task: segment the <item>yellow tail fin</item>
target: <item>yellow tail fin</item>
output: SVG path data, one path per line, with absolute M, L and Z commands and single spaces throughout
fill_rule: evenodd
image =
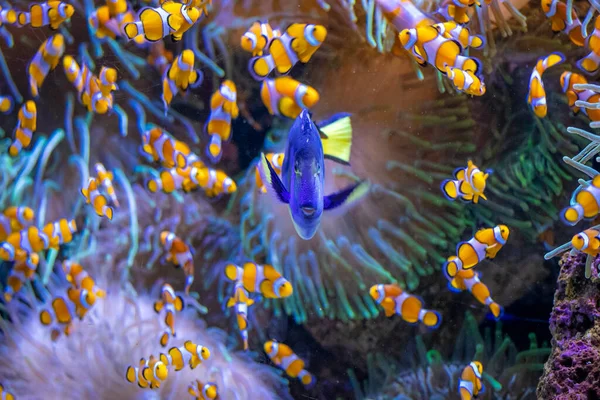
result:
M 319 128 L 322 133 L 322 143 L 325 157 L 332 159 L 341 163 L 348 164 L 350 159 L 352 140 L 352 129 L 350 117 L 348 114 L 338 114 L 327 121 Z

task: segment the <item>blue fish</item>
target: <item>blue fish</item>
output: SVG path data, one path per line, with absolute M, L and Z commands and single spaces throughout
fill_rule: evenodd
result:
M 349 164 L 352 133 L 349 114 L 337 114 L 317 127 L 308 112 L 305 108 L 297 118 L 289 132 L 282 169 L 281 180 L 265 156 L 261 153 L 261 158 L 259 171 L 266 188 L 279 201 L 289 205 L 291 217 L 298 235 L 303 239 L 308 240 L 314 236 L 320 224 L 323 211 L 331 210 L 345 203 L 350 203 L 358 199 L 369 191 L 369 183 L 365 180 L 327 196 L 324 195 L 325 164 L 323 159 L 326 157 L 342 164 Z

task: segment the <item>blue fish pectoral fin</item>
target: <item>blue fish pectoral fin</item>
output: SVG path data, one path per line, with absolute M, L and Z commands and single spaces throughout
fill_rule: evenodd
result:
M 319 130 L 323 147 L 324 155 L 327 158 L 342 164 L 348 165 L 349 164 L 352 141 L 352 127 L 349 113 L 337 113 L 330 118 L 324 121 L 319 124 Z
M 336 192 L 324 197 L 324 210 L 331 210 L 345 203 L 349 204 L 354 202 L 361 198 L 369 191 L 370 185 L 369 181 L 361 181 L 361 182 L 337 192 Z
M 267 190 L 270 193 L 275 197 L 281 202 L 288 204 L 290 200 L 290 194 L 282 182 L 270 163 L 266 157 L 264 153 L 261 153 L 260 160 L 260 166 L 259 170 L 261 178 L 264 183 Z

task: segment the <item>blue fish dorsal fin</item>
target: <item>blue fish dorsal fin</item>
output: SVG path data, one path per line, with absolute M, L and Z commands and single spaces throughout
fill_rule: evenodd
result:
M 260 160 L 260 166 L 259 171 L 264 184 L 268 192 L 272 194 L 277 200 L 286 204 L 289 204 L 290 198 L 290 194 L 282 182 L 270 163 L 266 157 L 264 153 L 261 153 Z
M 365 195 L 369 191 L 370 185 L 368 181 L 362 181 L 358 183 L 324 197 L 324 210 L 330 210 L 340 206 L 344 203 L 351 203 L 357 200 Z

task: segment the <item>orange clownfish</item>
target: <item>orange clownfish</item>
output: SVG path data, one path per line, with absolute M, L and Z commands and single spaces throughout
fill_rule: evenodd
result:
M 32 224 L 35 216 L 34 210 L 29 207 L 21 206 L 12 206 L 5 209 L 3 213 L 5 217 L 9 219 L 10 223 L 10 228 L 12 232 L 21 230 L 28 226 Z
M 2 398 L 4 400 L 15 400 L 15 399 L 14 395 L 7 391 L 6 387 L 2 384 L 0 384 L 0 398 Z
M 39 318 L 42 325 L 50 327 L 51 331 L 51 339 L 55 342 L 60 336 L 62 332 L 67 336 L 69 336 L 72 330 L 72 325 L 75 315 L 75 305 L 69 300 L 65 300 L 65 297 L 58 296 L 53 299 L 51 303 L 51 308 L 42 310 L 39 315 Z
M 0 113 L 5 114 L 10 114 L 12 111 L 14 104 L 13 100 L 11 97 L 7 96 L 0 96 Z
M 94 280 L 87 272 L 82 265 L 76 262 L 68 260 L 62 262 L 62 268 L 67 280 L 73 288 L 86 290 L 87 292 L 91 293 L 100 298 L 104 298 L 106 295 L 105 291 L 97 287 Z
M 75 88 L 80 96 L 80 101 L 83 103 L 82 97 L 84 90 L 88 88 L 91 79 L 93 79 L 93 76 L 85 62 L 81 68 L 72 56 L 66 55 L 63 59 L 63 67 L 68 80 L 72 83 Z M 89 98 L 89 92 L 88 95 Z
M 527 102 L 536 115 L 541 118 L 545 117 L 547 113 L 546 93 L 543 85 L 542 76 L 546 69 L 563 62 L 566 58 L 562 53 L 556 52 L 538 60 L 536 65 L 532 72 L 530 79 L 528 93 Z
M 454 39 L 458 41 L 464 51 L 465 50 L 470 47 L 474 49 L 480 49 L 484 47 L 486 42 L 484 37 L 479 35 L 471 35 L 469 28 L 468 28 L 455 22 L 446 22 L 433 25 L 434 28 L 444 37 L 448 39 Z
M 65 41 L 63 35 L 59 34 L 55 34 L 42 43 L 27 68 L 31 93 L 33 97 L 38 97 L 40 88 L 49 72 L 55 69 L 64 53 L 65 49 Z
M 572 24 L 567 24 L 567 7 L 564 1 L 558 0 L 541 0 L 541 6 L 543 11 L 550 20 L 552 25 L 552 31 L 556 33 L 563 31 L 568 35 L 572 43 L 578 46 L 584 46 L 585 40 L 582 34 L 582 24 L 578 17 L 574 8 L 572 10 Z
M 67 290 L 67 296 L 72 303 L 75 307 L 75 315 L 77 315 L 79 319 L 83 319 L 89 310 L 95 305 L 97 297 L 96 293 L 88 291 L 82 288 L 69 287 Z M 104 293 L 103 291 L 100 293 Z
M 204 384 L 198 380 L 196 380 L 190 384 L 188 388 L 188 393 L 196 399 L 194 400 L 212 400 L 217 398 L 218 394 L 217 385 L 213 382 L 209 382 Z
M 249 63 L 249 70 L 252 76 L 257 80 L 264 80 L 274 69 L 279 74 L 284 75 L 288 74 L 294 65 L 298 62 L 307 63 L 319 48 L 325 39 L 327 34 L 327 29 L 321 25 L 294 23 L 289 26 L 281 36 L 273 38 L 267 46 L 265 51 L 269 54 L 252 58 Z
M 174 57 L 172 52 L 165 49 L 164 43 L 163 41 L 159 41 L 152 44 L 150 48 L 150 52 L 147 58 L 147 62 L 159 71 L 160 76 L 162 76 L 173 61 Z
M 244 350 L 248 350 L 248 307 L 254 304 L 254 301 L 248 297 L 248 292 L 244 288 L 242 282 L 236 280 L 234 288 L 234 296 L 228 299 L 227 304 L 227 308 L 234 307 L 239 330 L 243 340 L 243 346 Z
M 484 194 L 484 192 L 486 185 L 486 181 L 489 175 L 488 173 L 484 173 L 469 159 L 467 168 L 457 168 L 454 172 L 455 179 L 449 179 L 442 181 L 441 188 L 444 194 L 449 200 L 453 201 L 459 198 L 465 201 L 471 201 L 477 205 L 480 196 L 483 200 L 488 200 Z
M 239 109 L 237 105 L 237 92 L 235 84 L 229 80 L 224 80 L 217 91 L 211 96 L 211 110 L 208 122 L 205 126 L 205 130 L 209 136 L 210 140 L 206 150 L 207 155 L 213 163 L 219 162 L 222 154 L 222 142 L 230 140 L 231 134 L 231 126 L 232 120 L 237 118 L 239 114 Z
M 423 301 L 418 297 L 410 294 L 402 290 L 398 285 L 392 284 L 380 284 L 370 287 L 370 295 L 376 302 L 382 306 L 387 317 L 397 314 L 408 323 L 415 324 L 420 321 L 429 328 L 436 329 L 441 323 L 441 316 L 439 312 L 430 310 L 423 308 Z
M 260 21 L 256 21 L 241 37 L 241 48 L 248 52 L 251 52 L 253 56 L 262 56 L 264 50 L 270 43 L 272 39 L 281 35 L 279 31 L 272 28 L 268 22 L 262 23 Z
M 247 262 L 241 267 L 234 264 L 228 264 L 225 269 L 225 274 L 228 279 L 232 281 L 241 281 L 245 289 L 251 293 L 260 293 L 266 298 L 285 298 L 291 296 L 293 292 L 293 288 L 290 282 L 283 277 L 272 265 L 259 265 L 252 262 Z
M 139 362 L 138 367 L 128 366 L 125 375 L 128 382 L 133 383 L 137 383 L 140 388 L 160 388 L 161 382 L 166 380 L 168 376 L 168 369 L 164 362 L 153 356 L 151 356 L 147 361 L 143 357 Z
M 14 140 L 9 149 L 10 156 L 14 157 L 18 155 L 20 151 L 28 147 L 32 140 L 33 131 L 34 133 L 37 128 L 37 108 L 35 103 L 31 99 L 22 105 L 18 113 L 18 122 L 14 132 Z
M 160 359 L 165 365 L 174 367 L 175 371 L 179 371 L 187 365 L 192 369 L 194 369 L 204 361 L 210 358 L 211 353 L 209 349 L 201 345 L 199 345 L 188 340 L 184 344 L 183 346 L 177 347 L 172 347 L 167 354 L 160 353 Z
M 179 41 L 187 30 L 198 21 L 201 15 L 201 9 L 194 7 L 189 7 L 181 3 L 169 0 L 162 3 L 160 7 L 154 8 L 147 7 L 142 9 L 138 15 L 138 21 L 125 24 L 123 28 L 126 36 L 128 40 L 132 40 L 141 35 L 147 42 L 156 42 L 171 34 L 172 41 Z
M 180 168 L 162 169 L 158 178 L 147 179 L 146 186 L 150 192 L 154 193 L 160 190 L 165 193 L 169 194 L 177 190 L 182 190 L 186 193 L 198 188 L 198 182 L 195 181 L 195 177 L 198 175 L 198 171 L 205 168 L 204 164 L 200 161 L 195 161 L 187 166 L 186 168 Z
M 77 231 L 77 228 L 75 220 L 62 219 L 51 223 L 49 223 L 44 226 L 43 231 L 46 234 L 50 241 L 49 247 L 58 250 L 59 246 L 63 244 L 71 242 L 73 238 L 73 234 Z
M 564 71 L 560 76 L 560 80 L 562 91 L 566 94 L 569 106 L 576 115 L 581 109 L 575 105 L 576 100 L 580 100 L 592 103 L 596 103 L 600 102 L 600 94 L 594 92 L 589 90 L 578 90 L 574 89 L 574 84 L 587 84 L 588 82 L 586 78 L 579 74 L 568 71 Z M 600 121 L 600 110 L 588 110 L 584 108 L 583 111 L 592 121 Z
M 577 67 L 589 75 L 595 75 L 600 68 L 600 18 L 597 16 L 594 25 L 594 29 L 591 34 L 588 35 L 585 42 L 585 47 L 591 51 L 588 55 L 577 62 Z
M 500 319 L 503 313 L 503 307 L 494 301 L 491 297 L 490 291 L 486 285 L 480 281 L 479 274 L 473 269 L 467 270 L 459 270 L 453 279 L 447 283 L 451 291 L 460 292 L 466 290 L 472 293 L 475 298 L 482 304 L 488 306 L 492 314 L 496 320 Z
M 574 235 L 571 241 L 573 248 L 585 254 L 593 256 L 600 254 L 600 231 L 593 229 L 588 229 L 575 235 Z
M 70 19 L 74 12 L 74 7 L 70 4 L 60 1 L 51 0 L 43 3 L 35 4 L 30 5 L 28 12 L 19 12 L 17 19 L 19 25 L 21 26 L 30 25 L 35 28 L 50 25 L 51 29 L 56 30 L 64 22 Z
M 281 176 L 281 171 L 285 154 L 286 153 L 269 153 L 265 156 L 277 174 Z M 267 193 L 267 190 L 263 183 L 260 174 L 259 167 L 257 164 L 255 171 L 255 182 L 257 187 L 261 193 Z
M 48 249 L 50 245 L 50 241 L 47 235 L 36 227 L 31 226 L 26 229 L 16 232 L 11 233 L 4 242 L 0 244 L 0 259 L 7 261 L 26 261 L 35 253 Z
M 463 369 L 459 382 L 458 390 L 461 400 L 470 400 L 477 397 L 477 396 L 485 391 L 485 388 L 482 382 L 483 367 L 481 363 L 482 362 L 474 361 Z
M 480 96 L 484 95 L 486 91 L 486 87 L 482 77 L 479 77 L 470 71 L 464 71 L 458 68 L 446 67 L 446 74 L 458 91 L 471 95 Z
M 319 100 L 319 93 L 312 87 L 301 83 L 290 77 L 285 76 L 272 79 L 267 79 L 263 81 L 261 88 L 261 96 L 263 103 L 267 108 L 271 115 L 282 115 L 289 118 L 295 119 L 303 109 L 311 109 Z
M 4 24 L 8 24 L 12 25 L 17 23 L 18 18 L 17 16 L 17 12 L 13 9 L 9 8 L 3 9 L 1 5 L 0 8 L 0 27 Z
M 237 189 L 237 185 L 224 171 L 211 168 L 198 168 L 195 174 L 191 174 L 190 177 L 193 183 L 204 189 L 205 193 L 208 197 L 217 197 L 223 194 L 233 194 Z
M 315 380 L 314 376 L 305 370 L 305 362 L 296 355 L 288 345 L 278 342 L 275 340 L 265 342 L 264 346 L 264 350 L 274 364 L 285 371 L 287 375 L 293 378 L 298 378 L 306 387 L 310 387 L 315 384 Z
M 97 182 L 101 183 L 110 198 L 112 203 L 117 207 L 119 207 L 119 203 L 117 198 L 113 184 L 114 177 L 113 173 L 106 170 L 103 164 L 99 163 L 95 163 L 95 169 L 97 177 Z
M 17 261 L 11 269 L 8 276 L 4 294 L 4 299 L 6 302 L 10 302 L 15 294 L 19 292 L 25 283 L 33 279 L 36 270 L 39 262 L 39 256 L 34 252 L 27 261 Z
M 185 168 L 187 165 L 187 156 L 191 153 L 188 146 L 184 143 L 173 138 L 170 133 L 158 127 L 153 127 L 142 134 L 142 151 L 146 154 L 152 157 L 155 162 L 159 161 L 165 168 L 174 168 L 172 167 Z
M 185 292 L 187 295 L 194 280 L 194 262 L 192 253 L 189 246 L 180 238 L 176 236 L 173 232 L 166 231 L 162 231 L 160 235 L 160 240 L 166 254 L 165 258 L 167 262 L 172 262 L 176 266 L 182 268 L 186 277 Z
M 176 58 L 166 72 L 164 73 L 162 85 L 163 89 L 162 99 L 164 107 L 166 113 L 175 95 L 179 92 L 186 94 L 188 87 L 194 88 L 199 86 L 202 82 L 203 78 L 202 72 L 198 69 L 194 69 L 195 59 L 194 53 L 190 50 L 186 49 Z
M 117 89 L 116 81 L 117 77 L 116 69 L 103 67 L 101 70 L 101 78 L 95 77 L 84 63 L 81 69 L 72 56 L 66 55 L 63 60 L 63 66 L 67 77 L 77 90 L 79 94 L 79 100 L 90 112 L 94 112 L 98 114 L 106 114 L 113 106 L 113 100 L 112 91 Z
M 175 324 L 175 312 L 179 312 L 183 310 L 184 306 L 183 298 L 181 296 L 177 296 L 172 286 L 168 284 L 164 284 L 161 289 L 161 294 L 160 299 L 154 303 L 154 311 L 159 315 L 163 309 L 165 313 L 164 322 L 167 328 L 160 338 L 160 343 L 162 347 L 166 347 L 171 336 L 176 336 L 174 324 Z
M 93 178 L 89 178 L 88 184 L 88 188 L 82 188 L 81 191 L 82 195 L 85 196 L 86 204 L 92 204 L 95 211 L 98 216 L 106 216 L 110 220 L 112 220 L 114 211 L 112 207 L 108 206 L 108 201 L 106 197 L 99 190 L 98 186 L 98 181 Z
M 473 1 L 473 0 L 462 1 L 458 0 L 443 0 L 436 12 L 443 16 L 446 20 L 450 22 L 454 22 L 460 24 L 465 24 L 470 21 L 469 12 L 469 7 L 475 5 L 480 6 L 480 2 L 477 0 Z
M 446 67 L 456 68 L 465 71 L 470 71 L 477 76 L 481 68 L 481 63 L 477 58 L 461 56 L 462 46 L 460 42 L 453 38 L 448 38 L 443 35 L 433 26 L 422 26 L 411 29 L 405 29 L 398 34 L 399 40 L 405 50 L 407 50 L 417 63 L 421 65 L 431 64 L 442 73 L 446 73 Z
M 506 225 L 499 225 L 492 228 L 486 228 L 478 230 L 472 239 L 466 242 L 460 242 L 457 246 L 455 256 L 450 256 L 444 264 L 443 269 L 448 279 L 455 277 L 459 270 L 472 268 L 486 258 L 492 259 L 495 258 L 500 249 L 506 244 L 510 231 Z
M 594 219 L 600 212 L 600 175 L 596 175 L 590 184 L 586 187 L 579 190 L 575 196 L 574 204 L 562 210 L 560 214 L 561 220 L 568 225 L 575 225 L 583 219 Z

